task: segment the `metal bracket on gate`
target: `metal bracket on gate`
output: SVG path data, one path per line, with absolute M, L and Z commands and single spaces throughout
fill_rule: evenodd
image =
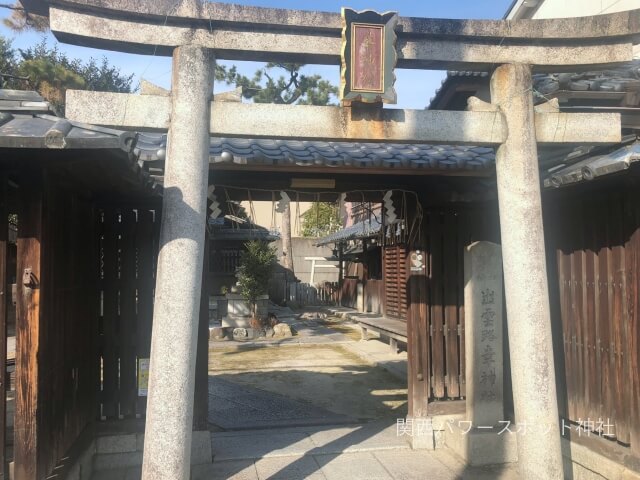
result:
M 37 279 L 33 273 L 31 268 L 25 268 L 23 274 L 23 285 L 28 288 L 32 288 L 30 289 L 36 288 L 38 284 Z

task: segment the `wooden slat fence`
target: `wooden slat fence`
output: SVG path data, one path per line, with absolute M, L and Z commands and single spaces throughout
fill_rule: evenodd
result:
M 101 375 L 100 382 L 100 419 L 134 418 L 146 413 L 146 395 L 139 395 L 138 373 L 141 362 L 146 362 L 150 355 L 151 328 L 160 218 L 157 212 L 149 209 L 108 208 L 101 211 L 99 217 L 100 279 L 100 318 L 99 327 Z
M 368 312 L 379 314 L 383 313 L 384 291 L 384 280 L 369 279 L 364 283 L 365 307 L 365 311 Z
M 426 288 L 430 365 L 431 372 L 430 385 L 430 399 L 435 400 L 450 400 L 464 398 L 466 394 L 465 381 L 465 358 L 464 354 L 465 330 L 464 307 L 464 248 L 474 240 L 482 239 L 486 236 L 476 225 L 478 214 L 464 211 L 432 209 L 425 212 L 424 226 L 425 244 L 427 255 L 427 283 Z
M 341 294 L 341 305 L 345 307 L 352 308 L 357 308 L 357 292 L 358 278 L 344 278 L 342 283 Z
M 407 298 L 407 249 L 405 245 L 392 245 L 383 248 L 383 267 L 384 289 L 385 293 L 384 300 L 384 310 L 385 314 L 392 317 L 406 320 L 408 303 Z
M 95 361 L 97 317 L 97 254 L 95 208 L 85 197 L 58 186 L 64 182 L 52 175 L 44 177 L 45 182 L 35 174 L 20 183 L 18 191 L 18 215 L 17 264 L 16 365 L 15 427 L 14 436 L 14 479 L 42 479 L 46 478 L 86 426 L 95 419 L 96 389 L 95 379 L 97 372 Z
M 319 285 L 315 285 L 286 280 L 286 274 L 276 272 L 269 281 L 268 290 L 270 300 L 279 303 L 284 301 L 289 302 L 294 302 L 300 306 L 338 305 L 340 289 L 338 282 L 325 282 Z
M 637 189 L 598 193 L 580 197 L 579 201 L 561 201 L 546 209 L 546 219 L 549 247 L 555 254 L 555 265 L 550 263 L 549 272 L 557 272 L 557 281 L 551 283 L 553 321 L 562 324 L 562 355 L 558 365 L 564 364 L 564 372 L 558 372 L 565 388 L 559 392 L 563 398 L 560 405 L 561 415 L 566 419 L 603 435 L 608 433 L 620 443 L 632 446 L 636 453 L 640 452 L 640 419 L 637 412 L 640 407 L 638 379 L 638 338 L 640 333 L 638 319 L 640 305 L 638 278 L 640 266 L 640 195 Z
M 296 282 L 289 284 L 289 300 L 294 302 L 300 306 L 336 305 L 338 298 L 338 282 L 329 282 L 316 286 L 305 283 Z

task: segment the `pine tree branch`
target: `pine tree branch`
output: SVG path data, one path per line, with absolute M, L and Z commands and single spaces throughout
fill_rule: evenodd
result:
M 26 9 L 23 7 L 19 7 L 15 5 L 0 3 L 0 8 L 3 8 L 12 10 L 17 11 L 21 11 L 26 12 Z

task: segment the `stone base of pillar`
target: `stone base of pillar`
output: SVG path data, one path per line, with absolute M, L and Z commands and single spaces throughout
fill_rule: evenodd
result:
M 466 422 L 450 424 L 445 431 L 445 445 L 464 460 L 471 466 L 483 466 L 517 462 L 517 441 L 515 433 L 505 433 L 497 435 L 504 427 L 496 427 L 492 430 L 487 430 L 474 428 L 468 431 Z
M 435 432 L 425 432 L 427 433 L 411 436 L 410 443 L 412 450 L 435 450 L 435 438 L 434 436 Z
M 212 463 L 213 459 L 211 431 L 194 431 L 192 438 L 191 461 L 191 465 L 198 465 Z
M 446 414 L 442 415 L 435 415 L 424 418 L 415 418 L 407 417 L 407 421 L 413 420 L 413 435 L 409 442 L 413 450 L 433 450 L 445 447 L 445 431 L 450 424 L 462 420 L 462 414 Z
M 144 433 L 124 434 L 100 436 L 95 439 L 95 449 L 93 449 L 93 467 L 95 471 L 109 470 L 119 468 L 137 467 L 142 465 L 142 458 L 144 439 Z M 211 431 L 192 431 L 191 465 L 199 465 L 213 463 L 211 435 Z

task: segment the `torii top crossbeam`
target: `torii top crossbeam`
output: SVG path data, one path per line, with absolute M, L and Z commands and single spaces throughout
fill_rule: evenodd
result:
M 24 0 L 28 8 L 42 11 L 48 4 L 52 31 L 60 41 L 113 50 L 164 55 L 171 55 L 173 47 L 189 44 L 211 48 L 218 59 L 266 61 L 284 61 L 317 64 L 340 64 L 342 17 L 336 13 L 302 11 L 254 7 L 217 3 L 201 3 L 195 0 L 64 0 Z M 532 65 L 536 71 L 575 71 L 583 67 L 628 61 L 632 56 L 632 44 L 640 42 L 640 9 L 613 14 L 572 19 L 532 20 L 459 20 L 399 17 L 397 30 L 398 68 L 487 70 L 500 63 L 520 63 Z

